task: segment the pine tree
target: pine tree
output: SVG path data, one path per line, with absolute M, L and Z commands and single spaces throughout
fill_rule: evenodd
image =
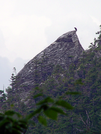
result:
M 10 80 L 11 84 L 10 85 L 12 89 L 15 89 L 16 83 L 16 68 L 14 66 L 13 71 L 14 69 L 14 73 L 12 73 Z

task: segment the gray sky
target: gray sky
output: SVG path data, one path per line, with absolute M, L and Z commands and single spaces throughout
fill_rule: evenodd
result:
M 48 0 L 0 0 L 0 55 L 1 59 L 4 59 L 4 63 L 8 65 L 9 64 L 10 66 L 11 67 L 16 65 L 19 68 L 18 71 L 24 66 L 16 64 L 19 63 L 24 64 L 26 60 L 27 61 L 31 59 L 37 54 L 49 45 L 55 41 L 58 37 L 66 32 L 73 30 L 75 26 L 78 29 L 77 34 L 82 45 L 84 49 L 87 49 L 91 42 L 93 42 L 94 38 L 96 37 L 95 33 L 99 30 L 99 26 L 101 23 L 101 0 Z M 0 70 L 0 71 L 4 72 L 4 74 L 3 78 L 7 78 L 4 70 Z M 8 68 L 8 66 L 7 67 L 8 71 L 11 73 Z

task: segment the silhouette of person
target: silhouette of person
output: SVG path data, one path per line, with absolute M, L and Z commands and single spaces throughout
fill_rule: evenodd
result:
M 77 29 L 78 28 L 74 27 L 75 31 L 77 31 Z

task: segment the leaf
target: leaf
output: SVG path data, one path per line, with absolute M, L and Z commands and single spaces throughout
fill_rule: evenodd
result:
M 35 122 L 33 120 L 29 120 L 28 122 L 29 126 L 30 124 L 35 126 Z
M 49 106 L 45 104 L 43 105 L 39 108 L 46 110 L 50 107 Z
M 58 113 L 65 115 L 68 115 L 61 109 L 56 107 L 52 107 L 50 108 Z
M 47 126 L 47 122 L 45 118 L 41 116 L 38 116 L 38 121 L 45 126 Z
M 28 120 L 35 116 L 36 114 L 41 112 L 42 108 L 38 108 L 40 109 L 37 109 L 26 117 L 26 120 Z
M 9 105 L 12 107 L 14 107 L 14 104 Z
M 64 94 L 69 95 L 81 95 L 81 93 L 79 92 L 67 92 Z
M 82 85 L 84 84 L 82 81 L 81 77 L 80 79 L 76 80 L 74 84 L 77 85 L 79 84 Z
M 16 114 L 16 112 L 11 110 L 9 110 L 5 112 L 5 115 L 7 115 L 11 116 L 15 114 Z
M 8 123 L 9 125 L 10 121 L 6 119 L 4 119 L 4 120 L 0 122 L 0 130 L 3 126 L 7 126 Z
M 34 99 L 40 96 L 42 96 L 44 95 L 40 93 L 38 94 L 33 97 Z
M 63 100 L 60 100 L 55 103 L 55 104 L 63 107 L 67 109 L 71 109 L 70 110 L 74 108 L 67 102 Z
M 51 119 L 56 120 L 57 120 L 57 117 L 58 113 L 52 109 L 50 108 L 48 108 L 48 109 L 44 111 L 44 114 Z
M 13 123 L 13 128 L 14 128 L 19 131 L 23 132 L 22 126 L 21 128 L 20 126 L 16 124 L 15 126 Z
M 36 105 L 40 105 L 48 102 L 52 102 L 53 104 L 54 100 L 50 97 L 48 97 L 43 100 L 37 103 Z
M 22 133 L 18 130 L 14 128 L 12 130 L 14 134 L 20 134 Z
M 5 112 L 5 115 L 12 116 L 15 114 L 16 115 L 19 117 L 22 117 L 20 114 L 12 110 L 9 110 Z
M 3 113 L 0 113 L 0 122 L 5 118 Z
M 39 90 L 39 87 L 35 87 L 36 90 Z
M 20 121 L 19 119 L 18 125 L 23 128 L 26 129 L 27 128 L 27 124 L 28 124 L 27 120 L 23 119 L 21 119 Z

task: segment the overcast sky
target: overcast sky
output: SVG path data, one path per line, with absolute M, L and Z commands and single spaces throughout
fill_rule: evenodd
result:
M 101 23 L 101 0 L 48 0 L 0 0 L 0 71 L 2 75 L 0 77 L 1 84 L 0 87 L 2 87 L 3 83 L 5 86 L 5 81 L 8 81 L 8 76 L 6 76 L 7 73 L 11 74 L 11 71 L 14 65 L 18 68 L 18 71 L 23 67 L 25 63 L 30 60 L 37 54 L 45 48 L 52 43 L 60 36 L 65 33 L 69 31 L 74 30 L 74 27 L 77 27 L 78 31 L 77 32 L 80 42 L 84 49 L 87 49 L 91 42 L 93 42 L 93 41 L 96 36 L 95 32 L 99 31 L 99 26 Z M 4 66 L 6 66 L 6 73 L 4 70 Z M 2 60 L 4 63 L 2 65 Z M 4 81 L 2 81 L 3 77 Z

